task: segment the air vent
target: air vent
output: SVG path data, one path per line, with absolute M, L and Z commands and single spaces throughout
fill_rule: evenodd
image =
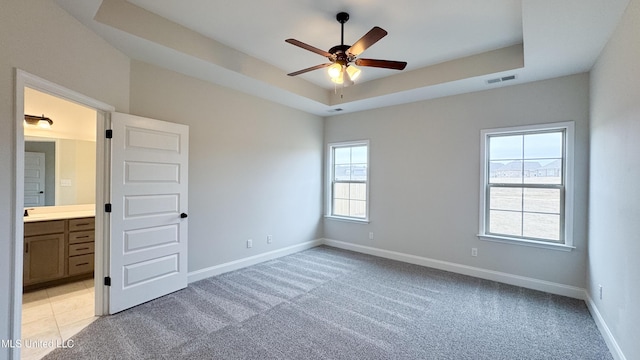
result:
M 336 108 L 328 110 L 328 112 L 332 113 L 336 112 L 340 112 L 344 110 L 341 108 Z
M 503 77 L 486 80 L 487 84 L 493 84 L 516 79 L 516 75 L 508 75 L 510 76 L 505 76 Z

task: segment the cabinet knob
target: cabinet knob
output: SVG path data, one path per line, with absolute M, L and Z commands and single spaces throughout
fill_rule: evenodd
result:
M 181 213 L 180 217 L 182 218 L 186 218 L 189 216 L 185 213 Z

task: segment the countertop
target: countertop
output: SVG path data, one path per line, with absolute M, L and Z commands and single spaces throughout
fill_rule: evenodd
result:
M 41 213 L 31 214 L 28 216 L 24 216 L 23 221 L 26 223 L 32 222 L 45 221 L 76 218 L 93 217 L 95 216 L 95 210 L 76 210 L 74 211 L 55 212 L 47 213 Z

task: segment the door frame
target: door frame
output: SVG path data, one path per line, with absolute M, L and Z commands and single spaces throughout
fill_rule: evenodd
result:
M 96 128 L 96 185 L 95 242 L 96 254 L 94 271 L 95 293 L 95 315 L 102 315 L 107 314 L 108 302 L 107 291 L 102 280 L 108 268 L 109 252 L 108 217 L 103 210 L 103 206 L 109 198 L 110 178 L 110 152 L 109 145 L 104 136 L 106 129 L 110 128 L 110 113 L 115 111 L 115 107 L 84 95 L 29 73 L 20 69 L 16 69 L 15 76 L 16 81 L 15 92 L 15 126 L 16 130 L 15 143 L 15 193 L 13 219 L 14 227 L 13 277 L 12 295 L 13 309 L 10 320 L 11 338 L 16 340 L 21 338 L 22 297 L 23 287 L 23 240 L 24 177 L 24 88 L 27 87 L 92 108 L 97 111 Z M 20 348 L 14 348 L 13 358 L 19 358 Z

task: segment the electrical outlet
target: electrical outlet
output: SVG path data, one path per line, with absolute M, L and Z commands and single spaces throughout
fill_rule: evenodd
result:
M 272 243 L 273 239 L 272 235 L 267 235 L 267 244 L 271 244 Z
M 599 299 L 602 300 L 603 298 L 603 289 L 602 285 L 599 285 Z
M 252 248 L 252 239 L 248 239 L 247 242 L 247 248 Z
M 373 232 L 369 232 L 369 240 L 373 240 L 374 238 L 374 234 Z
M 477 257 L 478 253 L 478 249 L 476 248 L 472 248 L 471 251 L 471 256 L 476 257 Z

